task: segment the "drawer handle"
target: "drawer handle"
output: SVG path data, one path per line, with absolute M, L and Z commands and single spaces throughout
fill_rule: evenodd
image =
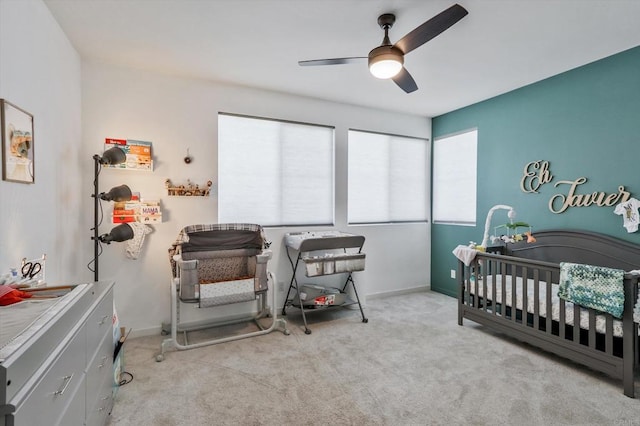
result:
M 108 317 L 109 319 L 110 315 L 104 315 L 99 322 L 99 325 L 103 325 L 107 319 Z
M 55 392 L 54 391 L 54 395 L 59 396 L 63 395 L 69 385 L 74 374 L 69 375 L 65 376 L 63 378 L 64 383 L 62 388 Z

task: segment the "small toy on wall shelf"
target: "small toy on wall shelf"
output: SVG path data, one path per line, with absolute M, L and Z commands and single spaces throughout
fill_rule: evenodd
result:
M 170 179 L 166 179 L 165 184 L 169 196 L 209 196 L 213 182 L 210 180 L 206 182 L 206 184 L 201 186 L 197 184 L 193 184 L 190 180 L 187 180 L 187 184 L 183 185 L 174 185 Z

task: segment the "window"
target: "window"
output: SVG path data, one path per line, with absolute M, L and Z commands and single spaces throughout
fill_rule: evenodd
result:
M 226 114 L 218 114 L 218 180 L 219 222 L 244 222 L 255 223 L 265 226 L 303 225 L 333 225 L 334 213 L 334 129 L 329 127 Z
M 349 224 L 424 221 L 428 219 L 428 200 L 429 196 L 428 183 L 429 146 L 427 139 L 414 138 L 352 130 L 348 132 L 348 220 Z
M 477 154 L 477 129 L 436 139 L 434 143 L 433 180 L 433 222 L 467 225 L 476 225 Z

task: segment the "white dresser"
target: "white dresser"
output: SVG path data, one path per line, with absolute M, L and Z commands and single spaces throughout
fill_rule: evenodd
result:
M 77 425 L 104 425 L 112 408 L 113 364 L 114 347 L 112 322 L 113 312 L 113 281 L 77 285 L 68 293 L 61 297 L 43 302 L 23 303 L 0 308 L 0 426 Z

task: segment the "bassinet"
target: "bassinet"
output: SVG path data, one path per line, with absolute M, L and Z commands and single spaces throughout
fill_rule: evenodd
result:
M 169 251 L 172 276 L 171 281 L 171 323 L 162 325 L 163 333 L 172 335 L 162 342 L 160 354 L 156 356 L 156 361 L 163 361 L 165 351 L 172 347 L 182 350 L 267 334 L 279 327 L 285 334 L 289 334 L 284 319 L 277 318 L 276 305 L 276 291 L 271 291 L 271 301 L 268 306 L 266 298 L 269 291 L 269 283 L 274 283 L 275 279 L 272 273 L 268 271 L 267 265 L 272 253 L 267 249 L 269 244 L 260 225 L 231 223 L 227 224 L 193 225 L 183 228 Z M 181 324 L 180 319 L 181 305 L 197 303 L 200 308 L 214 309 L 215 307 L 254 300 L 258 302 L 257 314 L 249 318 L 231 321 L 214 321 L 195 325 Z M 260 330 L 189 344 L 186 332 L 253 320 Z M 267 317 L 272 317 L 271 325 L 265 329 L 258 320 Z M 183 344 L 178 341 L 178 331 L 182 334 Z

